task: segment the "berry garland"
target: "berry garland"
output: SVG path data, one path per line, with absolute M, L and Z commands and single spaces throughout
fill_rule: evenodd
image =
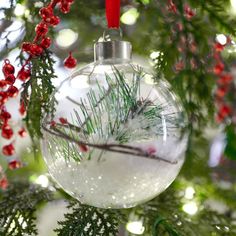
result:
M 2 154 L 8 157 L 15 155 L 15 148 L 14 144 L 16 140 L 17 136 L 22 137 L 22 138 L 26 136 L 26 131 L 24 127 L 21 127 L 18 131 L 16 136 L 14 133 L 10 123 L 12 116 L 7 109 L 5 105 L 8 100 L 15 97 L 19 94 L 20 90 L 14 85 L 17 79 L 24 83 L 30 80 L 31 74 L 31 61 L 33 58 L 37 58 L 41 56 L 47 48 L 48 49 L 51 45 L 51 38 L 47 36 L 50 27 L 56 27 L 60 22 L 60 18 L 54 14 L 54 10 L 57 6 L 63 14 L 70 12 L 70 8 L 74 0 L 52 0 L 47 6 L 40 9 L 39 14 L 41 18 L 41 22 L 36 25 L 35 30 L 36 35 L 33 40 L 33 42 L 23 42 L 21 47 L 22 51 L 28 54 L 28 58 L 15 76 L 15 68 L 8 59 L 5 60 L 2 69 L 4 79 L 0 80 L 0 129 L 2 138 L 11 141 L 2 147 Z M 64 60 L 64 66 L 70 69 L 76 67 L 77 61 L 70 52 L 69 56 Z M 23 165 L 20 160 L 14 159 L 8 162 L 8 169 L 13 170 L 22 167 Z M 8 186 L 8 182 L 3 170 L 0 165 L 0 188 L 4 189 Z M 20 103 L 19 112 L 23 119 L 26 114 L 26 109 L 25 104 L 22 100 Z
M 236 109 L 235 105 L 236 97 L 235 72 L 235 67 L 234 62 L 231 69 L 223 62 L 221 53 L 224 51 L 225 47 L 229 46 L 229 47 L 233 45 L 233 43 L 229 37 L 225 45 L 219 44 L 221 43 L 216 43 L 214 47 L 214 56 L 216 60 L 215 65 L 213 69 L 214 74 L 218 77 L 217 82 L 216 88 L 214 93 L 215 99 L 216 110 L 217 110 L 216 116 L 216 120 L 218 123 L 223 125 L 225 136 L 225 141 L 226 145 L 224 151 L 225 156 L 230 159 L 235 160 L 236 154 Z
M 231 99 L 229 99 L 231 96 L 235 91 L 235 87 L 233 81 L 233 75 L 228 71 L 227 70 L 225 65 L 222 59 L 221 54 L 225 48 L 226 46 L 231 44 L 231 40 L 229 37 L 225 45 L 220 44 L 219 42 L 215 43 L 214 48 L 214 57 L 216 61 L 215 66 L 214 64 L 213 72 L 218 78 L 217 83 L 217 87 L 214 93 L 215 99 L 215 103 L 217 111 L 216 120 L 219 123 L 226 123 L 228 119 L 229 120 L 233 121 L 233 105 Z

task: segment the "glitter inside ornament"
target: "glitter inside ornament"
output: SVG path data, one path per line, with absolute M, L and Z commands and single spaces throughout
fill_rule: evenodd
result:
M 127 42 L 114 40 L 110 41 L 98 42 L 95 46 L 95 62 L 75 72 L 61 84 L 51 99 L 52 104 L 56 100 L 55 111 L 46 114 L 42 127 L 44 137 L 42 141 L 43 154 L 50 173 L 59 185 L 68 193 L 83 203 L 103 208 L 128 208 L 149 200 L 161 193 L 171 184 L 176 177 L 184 161 L 187 142 L 187 136 L 184 130 L 186 124 L 181 106 L 176 97 L 170 90 L 167 82 L 148 73 L 141 66 L 134 64 L 131 60 L 131 45 Z

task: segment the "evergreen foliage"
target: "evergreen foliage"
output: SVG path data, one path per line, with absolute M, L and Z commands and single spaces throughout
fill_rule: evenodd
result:
M 118 231 L 119 221 L 120 217 L 117 211 L 105 210 L 87 206 L 74 201 L 68 206 L 73 212 L 65 214 L 65 220 L 60 222 L 59 221 L 60 228 L 55 230 L 58 236 L 79 236 L 77 235 L 84 236 L 101 236 L 105 235 L 108 236 L 112 236 L 117 235 Z
M 46 189 L 42 188 L 38 186 L 23 182 L 16 182 L 12 183 L 6 191 L 0 191 L 0 236 L 14 236 L 31 235 L 29 236 L 37 235 L 37 231 L 35 223 L 35 213 L 38 207 L 42 202 L 46 202 L 52 200 L 52 195 L 50 191 Z
M 55 87 L 52 84 L 52 79 L 56 78 L 56 76 L 53 67 L 54 60 L 53 60 L 50 52 L 47 52 L 40 57 L 42 58 L 36 58 L 32 60 L 32 66 L 31 79 L 27 81 L 24 85 L 24 89 L 22 93 L 22 99 L 23 103 L 27 105 L 27 115 L 25 119 L 29 133 L 32 138 L 41 138 L 41 121 L 43 117 L 44 112 L 53 112 L 55 100 L 51 101 L 52 107 L 48 106 L 51 95 Z

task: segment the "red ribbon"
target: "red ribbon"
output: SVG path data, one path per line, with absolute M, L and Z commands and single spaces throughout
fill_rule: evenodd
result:
M 106 13 L 108 28 L 119 28 L 120 24 L 120 0 L 106 0 Z

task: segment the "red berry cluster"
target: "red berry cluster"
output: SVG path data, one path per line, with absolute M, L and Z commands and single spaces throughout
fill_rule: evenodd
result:
M 173 0 L 168 0 L 168 3 L 166 8 L 169 13 L 179 17 L 179 21 L 176 22 L 176 17 L 172 21 L 170 16 L 170 18 L 168 18 L 168 22 L 170 20 L 173 26 L 172 29 L 172 33 L 171 37 L 175 38 L 177 34 L 179 38 L 179 41 L 177 47 L 178 51 L 183 54 L 186 50 L 194 54 L 197 52 L 197 44 L 194 39 L 191 35 L 186 36 L 183 32 L 184 28 L 183 20 L 185 20 L 185 19 L 189 21 L 196 15 L 196 11 L 191 8 L 187 3 L 183 7 L 183 13 L 179 11 L 176 5 Z M 181 58 L 175 63 L 174 68 L 175 72 L 178 73 L 186 68 L 186 61 Z M 195 69 L 197 68 L 197 64 L 193 56 L 189 61 L 190 61 L 190 63 L 191 69 Z
M 18 73 L 16 77 L 15 76 L 15 70 L 14 66 L 10 63 L 10 61 L 6 59 L 4 62 L 2 69 L 3 75 L 4 75 L 4 79 L 0 80 L 0 123 L 1 137 L 7 140 L 9 140 L 9 143 L 3 146 L 2 149 L 2 154 L 9 157 L 15 154 L 14 139 L 16 136 L 11 125 L 11 121 L 12 115 L 8 112 L 6 107 L 6 103 L 8 100 L 17 96 L 19 92 L 18 88 L 14 85 L 16 81 L 16 79 L 20 79 L 25 78 L 26 74 L 28 70 L 24 68 L 21 69 Z M 8 185 L 7 179 L 5 175 L 3 174 L 1 166 L 0 167 L 0 188 L 5 189 Z M 21 167 L 21 163 L 18 159 L 13 161 L 20 163 L 18 165 L 12 166 L 12 161 L 8 163 L 8 168 L 11 169 L 15 169 Z M 23 128 L 21 128 L 18 133 L 19 136 L 23 137 L 22 132 L 22 130 L 26 130 Z M 24 114 L 20 112 L 20 114 L 24 115 Z M 29 74 L 26 75 L 29 76 Z
M 184 7 L 184 16 L 185 16 L 187 20 L 192 20 L 190 19 L 196 15 L 196 12 L 187 4 L 185 4 Z M 168 4 L 167 7 L 168 11 L 174 13 L 174 14 L 178 14 L 178 10 L 175 3 L 174 4 L 173 0 L 168 0 Z
M 54 14 L 54 9 L 57 5 L 58 6 L 61 12 L 65 14 L 69 12 L 70 10 L 71 4 L 72 4 L 74 0 L 53 0 L 45 7 L 41 8 L 39 12 L 41 19 L 42 19 L 40 23 L 36 25 L 35 29 L 36 35 L 32 43 L 30 42 L 24 42 L 22 45 L 22 50 L 26 52 L 30 55 L 30 57 L 27 61 L 28 64 L 32 56 L 33 57 L 41 56 L 45 49 L 49 48 L 51 44 L 51 39 L 47 36 L 48 30 L 49 32 L 49 27 L 53 27 L 57 26 L 60 22 L 60 18 Z M 76 61 L 70 54 L 70 57 L 68 63 L 64 65 L 69 68 L 72 68 L 76 66 Z M 71 63 L 71 58 L 74 59 L 74 63 Z
M 221 53 L 227 45 L 231 43 L 231 41 L 228 37 L 228 42 L 224 45 L 220 44 L 219 42 L 215 43 L 214 48 L 214 57 L 216 61 L 215 66 L 214 64 L 213 72 L 218 78 L 217 83 L 217 87 L 214 94 L 215 96 L 215 102 L 217 109 L 217 113 L 216 118 L 217 122 L 222 123 L 226 121 L 228 119 L 232 117 L 233 113 L 233 105 L 228 98 L 228 95 L 232 93 L 234 89 L 233 81 L 233 77 L 232 74 L 227 71 L 221 57 Z
M 16 79 L 19 79 L 23 77 L 23 73 L 26 73 L 27 69 L 21 69 L 18 73 L 17 77 L 15 77 L 14 72 L 15 74 L 15 70 L 14 65 L 10 64 L 9 60 L 5 60 L 2 69 L 3 74 L 5 78 L 1 80 L 0 81 L 0 126 L 2 139 L 3 138 L 11 141 L 14 136 L 14 133 L 12 128 L 10 124 L 11 119 L 11 115 L 7 110 L 5 105 L 8 100 L 17 96 L 19 92 L 18 88 L 14 86 Z M 15 151 L 15 149 L 12 141 L 11 143 L 2 147 L 2 153 L 6 156 L 10 156 L 14 155 Z M 24 114 L 20 112 L 20 114 L 24 115 Z M 19 134 L 21 137 L 23 136 Z
M 54 8 L 59 7 L 60 11 L 65 14 L 69 12 L 72 4 L 74 0 L 52 0 L 47 6 L 40 9 L 39 13 L 41 17 L 41 22 L 35 27 L 35 31 L 36 35 L 33 42 L 24 42 L 22 45 L 22 51 L 26 52 L 29 56 L 22 67 L 17 74 L 17 76 L 14 75 L 15 69 L 13 65 L 6 59 L 3 66 L 2 71 L 5 79 L 0 80 L 0 131 L 2 138 L 9 140 L 9 144 L 2 146 L 2 151 L 3 155 L 8 156 L 13 156 L 15 153 L 15 147 L 14 145 L 16 136 L 25 137 L 27 133 L 26 134 L 26 129 L 22 128 L 15 134 L 11 126 L 10 121 L 12 116 L 7 110 L 5 105 L 8 100 L 17 96 L 19 92 L 18 88 L 14 86 L 16 79 L 18 79 L 23 82 L 25 82 L 30 79 L 31 73 L 31 67 L 30 62 L 33 57 L 37 57 L 43 54 L 44 50 L 50 47 L 51 43 L 51 39 L 47 35 L 49 27 L 53 27 L 57 26 L 60 22 L 60 18 L 54 14 Z M 77 62 L 75 58 L 72 57 L 71 52 L 69 56 L 65 61 L 65 65 L 67 68 L 71 68 L 75 67 Z M 3 173 L 1 166 L 0 167 L 0 188 L 5 189 L 8 185 L 7 179 Z M 22 167 L 22 163 L 18 160 L 11 160 L 8 164 L 8 168 L 12 170 Z M 19 113 L 24 116 L 26 112 L 25 104 L 21 101 L 19 109 Z

